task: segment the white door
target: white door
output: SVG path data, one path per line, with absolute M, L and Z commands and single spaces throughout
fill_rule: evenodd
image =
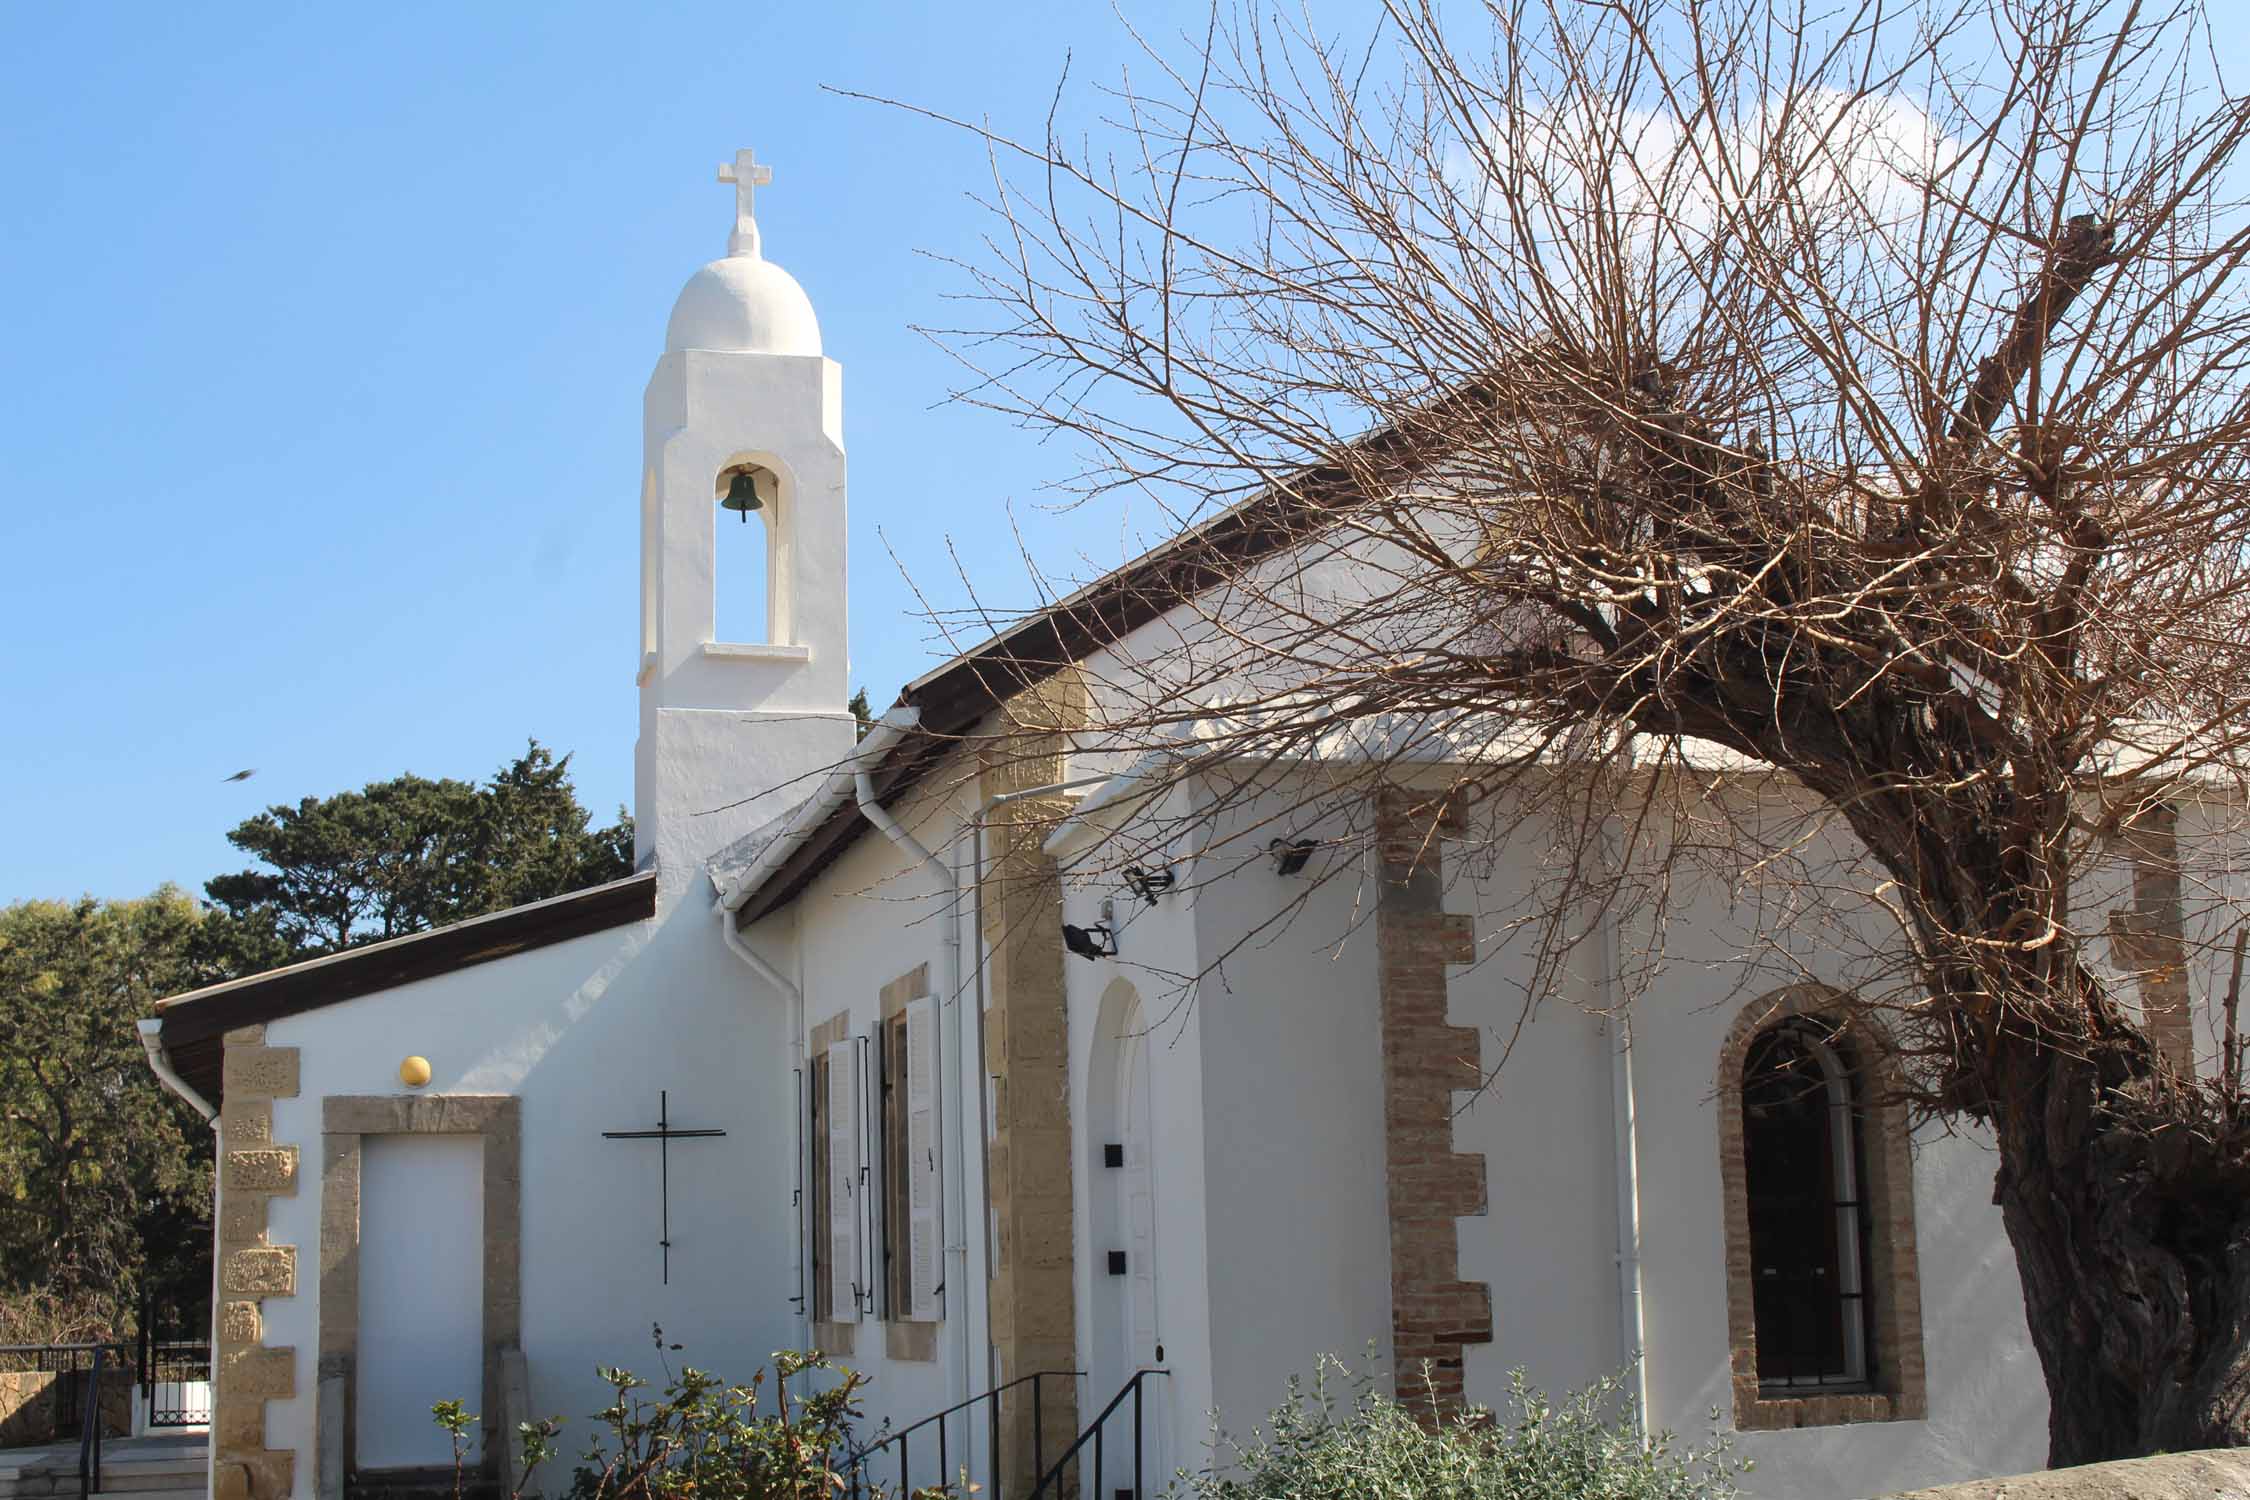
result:
M 483 1138 L 472 1135 L 370 1135 L 362 1140 L 355 1456 L 359 1469 L 451 1464 L 451 1440 L 433 1421 L 431 1408 L 437 1401 L 460 1400 L 470 1412 L 483 1412 Z M 468 1456 L 480 1452 L 472 1426 Z
M 1119 1097 L 1123 1119 L 1124 1166 L 1116 1174 L 1120 1200 L 1117 1221 L 1125 1231 L 1127 1254 L 1126 1275 L 1121 1278 L 1124 1301 L 1120 1323 L 1128 1341 L 1119 1383 L 1137 1369 L 1158 1364 L 1154 1174 L 1151 1158 L 1151 1109 L 1146 1038 L 1138 1033 L 1139 1013 L 1132 1017 L 1133 1032 L 1120 1046 Z
M 1141 1033 L 1141 1011 L 1136 1004 L 1125 1018 L 1115 1045 L 1113 1140 L 1121 1148 L 1119 1165 L 1107 1170 L 1109 1202 L 1106 1217 L 1112 1248 L 1105 1266 L 1111 1308 L 1105 1320 L 1108 1346 L 1092 1369 L 1098 1379 L 1085 1396 L 1098 1407 L 1110 1401 L 1140 1369 L 1162 1367 L 1161 1325 L 1158 1308 L 1157 1167 L 1153 1154 L 1149 1043 Z M 1142 1494 L 1153 1495 L 1171 1471 L 1165 1419 L 1169 1396 L 1166 1379 L 1153 1376 L 1141 1385 L 1139 1449 Z M 1108 1493 L 1128 1490 L 1134 1482 L 1135 1406 L 1128 1397 L 1105 1423 L 1104 1439 L 1108 1463 L 1101 1482 Z

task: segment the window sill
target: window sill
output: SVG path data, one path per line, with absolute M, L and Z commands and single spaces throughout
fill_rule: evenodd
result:
M 1927 1416 L 1919 1401 L 1911 1401 L 1894 1392 L 1842 1390 L 1790 1395 L 1768 1394 L 1753 1381 L 1737 1382 L 1734 1405 L 1734 1426 L 1741 1431 L 1768 1431 L 1922 1419 Z
M 791 663 L 805 663 L 811 661 L 811 650 L 807 645 L 722 642 L 708 641 L 701 644 L 700 651 L 705 658 Z
M 929 1322 L 885 1321 L 886 1357 L 894 1361 L 933 1363 L 937 1360 L 937 1324 Z

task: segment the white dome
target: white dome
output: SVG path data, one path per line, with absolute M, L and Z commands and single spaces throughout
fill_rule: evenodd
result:
M 810 300 L 795 279 L 779 266 L 754 254 L 732 256 L 709 263 L 692 277 L 678 297 L 667 325 L 666 352 L 689 350 L 819 356 L 822 352 L 819 328 Z

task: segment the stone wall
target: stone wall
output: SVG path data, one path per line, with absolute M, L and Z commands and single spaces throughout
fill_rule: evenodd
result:
M 2042 1500 L 2216 1500 L 2220 1497 L 2250 1496 L 2250 1450 L 2209 1450 L 2100 1464 L 1919 1489 L 1888 1500 Z
M 67 1439 L 70 1435 L 57 1431 L 58 1399 L 64 1379 L 84 1383 L 85 1372 L 62 1374 L 51 1371 L 0 1371 L 0 1448 L 40 1446 Z M 121 1437 L 130 1435 L 136 1373 L 129 1367 L 111 1363 L 104 1368 L 99 1397 L 104 1436 Z
M 55 1440 L 55 1383 L 59 1377 L 53 1372 L 0 1372 L 0 1447 L 16 1447 L 46 1444 Z

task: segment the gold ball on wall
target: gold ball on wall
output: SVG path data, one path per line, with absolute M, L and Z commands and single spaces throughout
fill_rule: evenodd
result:
M 398 1071 L 401 1082 L 410 1087 L 422 1087 L 430 1081 L 432 1074 L 431 1066 L 426 1058 L 416 1055 L 405 1058 L 400 1065 Z

